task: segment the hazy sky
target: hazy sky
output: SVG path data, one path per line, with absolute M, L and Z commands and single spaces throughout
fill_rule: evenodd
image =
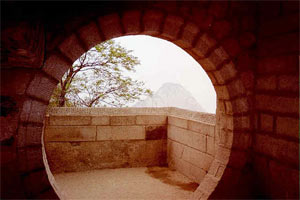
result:
M 132 54 L 140 59 L 141 65 L 137 66 L 136 71 L 131 77 L 144 82 L 146 87 L 156 92 L 164 83 L 169 82 L 181 84 L 184 87 L 192 94 L 206 111 L 211 113 L 215 113 L 216 107 L 216 93 L 210 80 L 206 73 L 198 63 L 181 48 L 168 41 L 153 37 L 147 36 L 126 36 L 122 37 L 116 38 L 114 40 L 120 43 L 124 47 L 129 50 L 133 50 Z

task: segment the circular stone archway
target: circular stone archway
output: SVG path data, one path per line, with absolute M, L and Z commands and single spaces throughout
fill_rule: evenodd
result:
M 26 91 L 27 99 L 23 105 L 20 119 L 23 124 L 31 124 L 31 127 L 39 127 L 43 120 L 50 97 L 59 80 L 77 58 L 92 47 L 106 40 L 121 36 L 132 35 L 148 35 L 167 40 L 179 46 L 192 56 L 203 68 L 211 79 L 217 94 L 217 104 L 215 138 L 215 156 L 208 172 L 194 194 L 194 199 L 205 199 L 214 196 L 219 197 L 220 192 L 227 197 L 234 194 L 233 188 L 237 185 L 248 158 L 247 151 L 251 142 L 251 118 L 250 101 L 239 71 L 236 66 L 244 54 L 252 44 L 244 44 L 237 40 L 233 22 L 225 19 L 227 7 L 222 4 L 211 4 L 205 8 L 199 7 L 199 12 L 192 12 L 188 15 L 184 12 L 173 11 L 166 7 L 161 6 L 152 8 L 123 11 L 119 13 L 111 13 L 107 15 L 96 17 L 63 39 L 59 40 L 59 45 L 47 51 L 45 61 L 43 66 L 30 83 Z M 41 157 L 40 149 L 36 152 L 32 152 L 33 157 Z M 32 165 L 33 160 L 27 159 L 27 167 Z M 31 183 L 29 179 L 27 184 L 40 184 L 37 182 Z M 27 143 L 31 142 L 32 138 L 28 136 Z M 42 132 L 41 128 L 34 130 Z M 59 196 L 64 196 L 56 190 Z M 249 37 L 254 35 L 248 32 Z

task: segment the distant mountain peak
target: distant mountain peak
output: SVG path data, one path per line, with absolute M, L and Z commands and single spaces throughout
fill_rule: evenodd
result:
M 134 107 L 176 107 L 195 111 L 204 112 L 206 112 L 205 111 L 189 91 L 188 91 L 181 85 L 176 83 L 166 82 L 150 97 L 147 98 L 135 104 Z

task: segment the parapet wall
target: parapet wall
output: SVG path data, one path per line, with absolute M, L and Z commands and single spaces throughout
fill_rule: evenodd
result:
M 200 183 L 203 178 L 206 174 L 210 166 L 214 156 L 214 115 L 205 113 L 201 113 L 175 108 L 124 108 L 120 109 L 110 108 L 55 108 L 48 111 L 44 129 L 44 133 L 45 147 L 50 168 L 53 173 L 89 170 L 94 169 L 130 167 L 164 166 L 165 165 L 182 173 L 196 182 Z

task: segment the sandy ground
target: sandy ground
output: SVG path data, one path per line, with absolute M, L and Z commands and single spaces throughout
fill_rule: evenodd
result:
M 68 199 L 100 199 L 111 200 L 128 199 L 151 200 L 161 200 L 188 199 L 193 192 L 197 188 L 198 184 L 192 182 L 187 178 L 176 171 L 172 171 L 167 168 L 161 167 L 154 167 L 148 168 L 142 167 L 144 168 L 131 168 L 109 169 L 80 172 L 63 173 L 54 175 L 57 185 L 65 194 Z

